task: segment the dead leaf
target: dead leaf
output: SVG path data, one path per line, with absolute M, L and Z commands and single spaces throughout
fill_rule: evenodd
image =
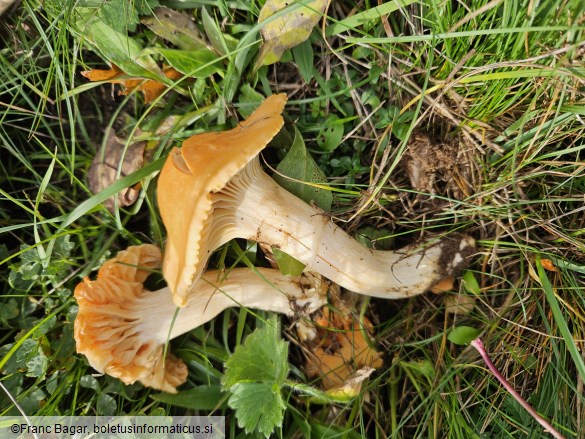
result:
M 349 375 L 346 381 L 341 385 L 327 390 L 326 393 L 337 400 L 348 400 L 354 398 L 360 394 L 364 382 L 375 370 L 374 368 L 366 366 Z
M 145 160 L 146 141 L 142 141 L 130 144 L 124 153 L 126 142 L 119 139 L 111 129 L 107 134 L 107 139 L 105 144 L 98 152 L 93 160 L 88 173 L 89 187 L 93 194 L 98 193 L 112 184 L 117 180 L 118 169 L 121 167 L 120 178 L 129 175 L 142 167 Z M 132 205 L 136 200 L 140 190 L 140 185 L 128 188 L 118 193 L 118 206 L 122 207 Z M 112 213 L 114 209 L 114 197 L 104 200 L 105 207 Z
M 552 261 L 553 260 L 547 259 L 541 259 L 541 261 L 540 261 L 542 266 L 545 270 L 553 272 L 557 272 L 558 270 L 557 268 Z
M 473 309 L 475 305 L 475 299 L 471 296 L 463 294 L 453 294 L 445 297 L 445 311 L 447 314 L 460 315 L 465 315 L 470 313 Z
M 190 15 L 161 6 L 154 8 L 152 16 L 142 18 L 141 22 L 147 26 L 154 33 L 170 42 L 181 49 L 190 50 L 211 49 L 211 47 L 198 30 L 193 19 Z
M 109 70 L 94 69 L 80 73 L 91 81 L 106 81 L 112 83 L 120 83 L 123 87 L 121 93 L 126 95 L 136 89 L 143 93 L 145 103 L 149 103 L 153 101 L 161 95 L 168 86 L 158 81 L 147 79 L 135 78 L 119 79 L 123 76 L 127 76 L 120 68 L 113 64 Z M 167 67 L 163 69 L 164 76 L 172 80 L 176 80 L 184 76 L 172 67 Z
M 263 39 L 263 43 L 256 63 L 255 70 L 263 65 L 269 65 L 278 61 L 286 50 L 290 49 L 298 45 L 307 39 L 310 35 L 314 26 L 318 23 L 328 2 L 327 0 L 313 0 L 307 2 L 303 5 L 277 18 L 266 23 L 260 31 Z M 286 7 L 293 3 L 289 0 L 267 0 L 260 12 L 258 22 L 261 23 Z

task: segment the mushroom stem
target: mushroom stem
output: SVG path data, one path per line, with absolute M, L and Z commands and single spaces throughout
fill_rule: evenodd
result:
M 292 256 L 306 265 L 307 270 L 316 272 L 347 289 L 358 293 L 377 297 L 393 299 L 408 297 L 426 292 L 435 284 L 444 278 L 458 272 L 467 264 L 467 260 L 475 248 L 474 241 L 471 237 L 460 235 L 443 239 L 425 248 L 409 247 L 396 251 L 377 251 L 366 248 L 333 223 L 323 212 L 309 205 L 282 188 L 262 170 L 257 157 L 243 169 L 220 191 L 212 194 L 213 208 L 222 224 L 212 228 L 219 231 L 211 236 L 209 248 L 213 249 L 233 238 L 244 238 L 273 246 Z
M 256 273 L 246 268 L 236 268 L 226 274 L 216 270 L 205 272 L 196 285 L 195 293 L 190 296 L 184 308 L 179 308 L 171 301 L 171 293 L 168 287 L 152 292 L 145 290 L 137 300 L 132 312 L 139 328 L 148 334 L 156 334 L 156 342 L 164 343 L 208 322 L 229 307 L 243 307 L 281 313 L 292 317 L 296 310 L 312 312 L 324 304 L 324 294 L 318 293 L 313 279 L 307 276 L 297 277 L 286 276 L 274 269 L 256 268 Z

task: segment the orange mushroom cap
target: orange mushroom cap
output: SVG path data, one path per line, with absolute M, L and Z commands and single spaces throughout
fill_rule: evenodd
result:
M 186 140 L 181 149 L 175 148 L 170 154 L 160 174 L 158 182 L 158 202 L 161 215 L 167 229 L 167 241 L 163 265 L 164 276 L 173 294 L 173 300 L 177 306 L 185 306 L 188 294 L 204 269 L 212 249 L 208 245 L 212 231 L 212 204 L 211 193 L 220 191 L 232 177 L 252 161 L 279 131 L 284 123 L 281 114 L 287 99 L 285 93 L 268 97 L 249 118 L 230 131 L 205 133 L 195 135 Z
M 128 385 L 140 380 L 144 385 L 169 392 L 176 392 L 175 388 L 187 380 L 187 366 L 179 359 L 171 355 L 163 356 L 163 343 L 158 343 L 151 339 L 148 328 L 141 328 L 140 310 L 132 305 L 150 291 L 144 290 L 143 283 L 153 269 L 160 267 L 161 254 L 159 249 L 151 244 L 131 247 L 118 253 L 116 257 L 105 262 L 98 272 L 97 280 L 91 281 L 86 277 L 76 288 L 74 294 L 80 308 L 74 325 L 74 337 L 76 341 L 77 352 L 84 354 L 92 367 L 99 371 L 118 378 Z M 153 327 L 157 326 L 156 322 L 152 322 Z

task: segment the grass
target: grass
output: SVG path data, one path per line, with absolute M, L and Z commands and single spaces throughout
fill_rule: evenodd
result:
M 124 52 L 118 44 L 111 47 L 80 31 L 79 20 L 99 13 L 94 6 L 127 7 L 128 2 L 23 2 L 4 15 L 0 27 L 0 146 L 0 275 L 3 287 L 0 299 L 0 383 L 16 403 L 0 390 L 0 415 L 15 414 L 18 407 L 28 414 L 209 413 L 194 402 L 167 402 L 139 384 L 125 386 L 109 376 L 96 376 L 83 357 L 75 353 L 72 326 L 77 307 L 71 295 L 76 284 L 119 250 L 144 241 L 163 245 L 165 233 L 156 209 L 154 171 L 160 168 L 169 148 L 193 133 L 233 125 L 237 113 L 260 96 L 282 91 L 289 94 L 288 116 L 298 125 L 308 148 L 333 187 L 333 216 L 345 229 L 376 246 L 405 244 L 431 232 L 464 231 L 478 239 L 478 252 L 457 291 L 396 302 L 369 300 L 362 309 L 374 324 L 375 345 L 384 354 L 385 366 L 369 378 L 359 396 L 348 404 L 307 405 L 302 396 L 287 392 L 284 425 L 275 435 L 324 437 L 467 438 L 549 437 L 492 378 L 474 350 L 449 338 L 454 328 L 466 326 L 479 332 L 494 363 L 530 404 L 568 438 L 585 435 L 583 342 L 585 253 L 583 201 L 585 190 L 584 156 L 585 72 L 584 6 L 582 1 L 420 1 L 378 17 L 375 2 L 339 0 L 330 3 L 324 37 L 318 25 L 307 42 L 285 55 L 280 63 L 253 72 L 259 2 L 159 1 L 166 6 L 192 15 L 201 29 L 203 2 L 216 25 L 206 31 L 228 47 L 215 74 L 177 83 L 157 101 L 147 105 L 137 93 L 119 97 L 109 84 L 88 84 L 79 71 L 105 67 L 104 48 Z M 219 384 L 226 359 L 266 314 L 229 309 L 213 321 L 173 342 L 173 351 L 189 364 L 188 388 Z M 141 137 L 153 148 L 153 161 L 94 196 L 88 188 L 87 172 L 109 126 L 122 138 Z M 403 166 L 415 136 L 422 132 L 431 136 L 438 151 L 455 144 L 456 160 L 448 170 L 438 168 L 433 193 L 413 186 Z M 115 24 L 122 35 L 131 35 L 146 48 L 173 47 L 131 17 L 130 9 Z M 108 212 L 100 203 L 139 181 L 144 189 L 135 204 Z M 294 333 L 285 331 L 291 343 L 291 379 L 311 384 L 302 372 L 302 353 Z M 472 296 L 475 306 L 469 314 L 446 314 L 446 298 L 458 294 Z M 229 244 L 212 259 L 213 264 L 231 263 L 240 257 Z M 229 438 L 242 435 L 224 404 L 214 413 L 227 416 Z M 287 151 L 274 147 L 265 156 L 274 168 Z M 540 259 L 551 259 L 557 271 L 543 270 Z M 361 13 L 368 21 L 349 18 Z

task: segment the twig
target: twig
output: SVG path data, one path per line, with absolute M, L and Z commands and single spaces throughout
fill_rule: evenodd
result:
M 557 439 L 565 439 L 565 437 L 553 427 L 550 423 L 540 416 L 526 400 L 521 397 L 521 396 L 498 370 L 494 364 L 491 361 L 480 339 L 478 338 L 471 342 L 471 345 L 477 350 L 488 367 L 493 374 L 503 386 L 520 404 L 536 421 L 544 427 L 544 429 Z

